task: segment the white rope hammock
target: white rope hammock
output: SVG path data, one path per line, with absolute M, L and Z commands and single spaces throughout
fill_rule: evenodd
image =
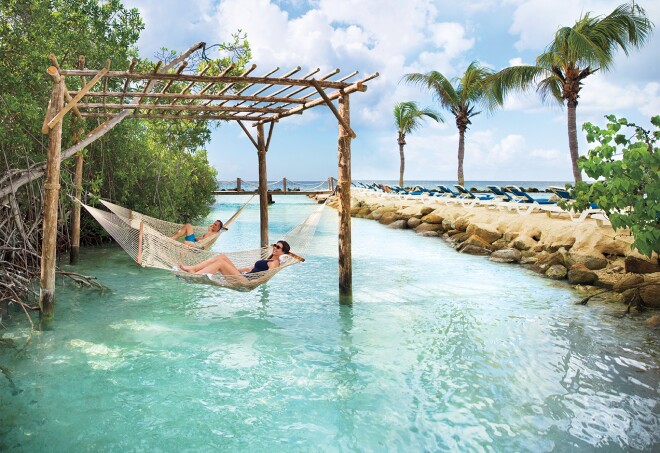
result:
M 164 235 L 170 237 L 174 235 L 181 229 L 183 225 L 154 218 L 110 202 L 105 200 L 99 200 L 103 205 L 119 217 L 130 221 L 135 220 L 142 222 Z M 230 219 L 223 223 L 223 229 L 204 238 L 201 237 L 208 232 L 207 227 L 201 226 L 192 226 L 195 237 L 199 237 L 192 246 L 193 247 L 204 249 L 209 249 L 219 237 L 235 220 L 254 197 L 254 194 L 243 205 Z
M 278 237 L 279 240 L 285 240 L 291 245 L 292 253 L 281 258 L 279 267 L 247 275 L 193 274 L 180 270 L 178 265 L 194 266 L 210 258 L 217 256 L 216 252 L 187 246 L 170 238 L 153 227 L 142 217 L 138 221 L 133 210 L 133 218 L 124 217 L 112 212 L 105 211 L 80 203 L 102 226 L 115 240 L 140 266 L 157 268 L 171 271 L 177 275 L 191 282 L 211 284 L 240 291 L 249 291 L 266 282 L 278 272 L 291 265 L 304 261 L 299 255 L 304 254 L 309 246 L 319 222 L 324 203 L 306 219 L 283 236 Z M 271 246 L 267 247 L 224 253 L 237 268 L 252 267 L 256 261 L 267 258 L 271 253 Z

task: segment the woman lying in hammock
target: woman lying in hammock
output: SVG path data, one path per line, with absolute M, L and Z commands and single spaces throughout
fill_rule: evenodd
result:
M 224 275 L 238 275 L 251 274 L 265 271 L 279 267 L 281 258 L 288 254 L 290 250 L 290 245 L 285 241 L 281 240 L 272 245 L 272 254 L 266 259 L 256 261 L 252 268 L 237 268 L 223 253 L 193 266 L 186 266 L 180 263 L 179 268 L 189 273 L 202 274 L 210 274 L 221 273 Z
M 171 236 L 171 239 L 176 240 L 180 237 L 184 235 L 184 239 L 183 243 L 186 245 L 194 245 L 194 243 L 198 241 L 193 230 L 193 226 L 189 223 L 186 223 L 175 235 Z M 209 225 L 208 230 L 201 238 L 205 238 L 220 231 L 223 227 L 223 222 L 220 220 L 216 220 L 215 222 Z

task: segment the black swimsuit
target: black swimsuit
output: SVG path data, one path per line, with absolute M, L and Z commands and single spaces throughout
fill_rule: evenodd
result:
M 269 262 L 274 260 L 272 260 L 263 259 L 256 262 L 255 263 L 253 269 L 247 273 L 253 273 L 266 271 L 269 269 L 268 264 Z

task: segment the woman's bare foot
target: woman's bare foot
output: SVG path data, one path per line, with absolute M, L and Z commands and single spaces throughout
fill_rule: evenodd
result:
M 186 266 L 182 264 L 179 264 L 179 268 L 184 271 L 189 272 L 191 272 L 190 268 L 192 267 L 190 266 Z

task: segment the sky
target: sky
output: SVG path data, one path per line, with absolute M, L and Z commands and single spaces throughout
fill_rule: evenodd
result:
M 352 80 L 377 72 L 381 75 L 367 83 L 368 91 L 351 95 L 351 125 L 357 136 L 352 142 L 352 178 L 356 180 L 398 180 L 400 162 L 393 108 L 397 102 L 412 101 L 440 112 L 446 122 L 425 121 L 422 127 L 407 136 L 405 180 L 457 180 L 458 133 L 453 116 L 438 105 L 426 91 L 400 81 L 405 74 L 437 70 L 450 79 L 460 76 L 473 60 L 494 70 L 518 64 L 533 64 L 560 26 L 571 26 L 582 14 L 608 15 L 621 0 L 482 0 L 462 1 L 430 0 L 131 0 L 124 0 L 125 7 L 138 8 L 146 26 L 138 42 L 140 56 L 154 59 L 161 47 L 183 52 L 200 40 L 210 45 L 231 40 L 231 34 L 240 29 L 246 33 L 257 69 L 250 75 L 261 76 L 278 67 L 277 77 L 300 65 L 302 75 L 318 67 L 322 75 L 338 67 L 341 71 L 332 81 L 357 70 L 361 73 Z M 543 104 L 535 91 L 509 97 L 501 110 L 476 116 L 466 134 L 464 172 L 466 181 L 572 181 L 568 144 L 565 107 Z M 578 134 L 581 155 L 589 148 L 580 127 L 585 121 L 605 126 L 604 115 L 614 114 L 649 128 L 651 116 L 660 114 L 660 30 L 656 30 L 645 47 L 628 55 L 618 52 L 613 70 L 594 74 L 585 80 L 577 110 Z M 337 121 L 329 108 L 319 106 L 276 123 L 267 157 L 268 180 L 320 181 L 337 175 Z M 258 179 L 257 151 L 237 123 L 219 123 L 207 148 L 210 163 L 216 167 L 219 181 Z M 660 0 L 638 2 L 655 25 L 660 26 Z

